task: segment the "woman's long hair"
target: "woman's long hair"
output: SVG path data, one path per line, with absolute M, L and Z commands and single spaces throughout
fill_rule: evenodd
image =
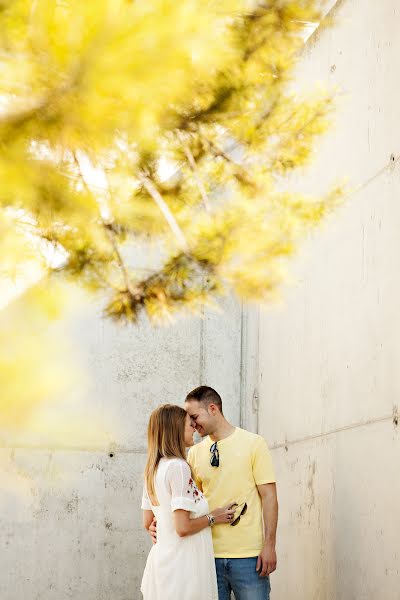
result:
M 153 506 L 158 506 L 158 501 L 155 489 L 155 476 L 161 458 L 181 458 L 186 460 L 186 453 L 184 437 L 186 413 L 184 409 L 176 405 L 166 404 L 160 406 L 152 412 L 148 425 L 148 453 L 145 471 L 145 482 L 148 495 Z

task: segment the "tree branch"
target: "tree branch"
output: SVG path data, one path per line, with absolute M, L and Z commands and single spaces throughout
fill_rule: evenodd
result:
M 224 160 L 234 166 L 236 170 L 234 176 L 241 184 L 246 185 L 254 189 L 258 189 L 256 185 L 243 167 L 237 163 L 228 155 L 213 142 L 207 138 L 206 140 L 212 153 L 213 152 L 214 156 L 223 158 Z
M 176 238 L 181 249 L 186 252 L 188 251 L 188 245 L 185 237 L 175 218 L 164 199 L 151 180 L 147 176 L 140 172 L 139 178 L 148 193 L 155 202 L 164 216 L 175 237 Z
M 110 224 L 106 223 L 99 209 L 99 214 L 101 222 L 109 240 L 112 246 L 118 264 L 122 273 L 126 289 L 129 293 L 133 295 L 133 288 L 132 290 L 129 274 L 119 249 L 116 239 L 115 232 Z M 73 153 L 74 160 L 77 167 L 80 178 L 87 192 L 93 196 L 92 192 L 83 175 L 83 174 L 79 159 L 75 153 Z
M 197 165 L 189 146 L 186 141 L 181 131 L 179 131 L 178 135 L 183 147 L 186 156 L 189 164 L 192 171 L 200 193 L 203 203 L 205 209 L 209 212 L 209 205 L 207 193 L 198 171 Z

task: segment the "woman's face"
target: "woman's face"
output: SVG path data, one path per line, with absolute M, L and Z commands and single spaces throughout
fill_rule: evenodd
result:
M 185 420 L 184 439 L 185 445 L 186 447 L 190 447 L 194 445 L 193 435 L 195 431 L 195 429 L 192 425 L 191 419 L 189 415 L 187 413 Z

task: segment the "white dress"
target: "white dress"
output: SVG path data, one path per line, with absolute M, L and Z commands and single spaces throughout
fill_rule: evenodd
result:
M 142 509 L 152 510 L 157 520 L 157 542 L 152 548 L 149 554 L 143 576 L 141 587 L 144 600 L 214 600 L 218 600 L 218 595 L 212 541 L 211 528 L 207 527 L 195 534 L 179 538 L 174 526 L 173 511 L 179 509 L 190 511 L 190 518 L 196 518 L 208 514 L 209 509 L 207 500 L 197 487 L 192 479 L 189 465 L 183 459 L 175 458 L 171 459 L 161 458 L 155 478 L 155 487 L 159 506 L 152 506 L 145 488 L 143 494 Z

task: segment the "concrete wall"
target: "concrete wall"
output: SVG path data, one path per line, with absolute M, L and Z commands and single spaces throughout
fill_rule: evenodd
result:
M 400 7 L 397 1 L 346 0 L 337 3 L 335 28 L 315 34 L 307 45 L 299 72 L 299 81 L 306 86 L 317 78 L 339 87 L 343 93 L 335 126 L 319 147 L 314 167 L 300 182 L 306 191 L 321 190 L 337 177 L 348 176 L 350 187 L 363 186 L 313 239 L 292 270 L 297 282 L 286 291 L 283 304 L 260 314 L 260 397 L 259 430 L 271 444 L 279 482 L 280 518 L 277 571 L 272 578 L 273 598 L 284 600 L 398 600 L 400 596 L 400 429 L 397 416 L 400 403 L 400 322 L 398 314 L 400 303 L 400 164 L 396 161 L 400 154 L 400 36 Z
M 247 325 L 247 314 L 234 300 L 227 298 L 223 304 L 224 312 L 205 312 L 204 318 L 186 318 L 167 328 L 153 329 L 143 323 L 139 327 L 121 328 L 99 317 L 97 307 L 90 306 L 71 322 L 62 325 L 75 336 L 82 365 L 90 376 L 88 388 L 78 403 L 68 399 L 56 408 L 59 420 L 69 413 L 87 423 L 88 416 L 93 415 L 106 431 L 109 443 L 93 443 L 93 432 L 70 433 L 75 441 L 59 445 L 53 441 L 24 436 L 11 447 L 0 447 L 1 480 L 0 505 L 0 599 L 6 600 L 140 600 L 139 586 L 150 542 L 142 527 L 140 506 L 146 446 L 146 428 L 150 412 L 161 402 L 182 403 L 186 393 L 201 382 L 215 386 L 223 395 L 227 416 L 237 424 L 244 418 L 247 388 L 241 381 L 241 373 L 252 357 L 246 358 L 242 335 Z
M 69 325 L 80 347 L 80 359 L 90 376 L 88 388 L 76 404 L 62 406 L 69 416 L 80 414 L 84 423 L 93 413 L 107 431 L 108 443 L 86 442 L 96 436 L 81 434 L 69 445 L 43 439 L 26 438 L 0 450 L 1 481 L 0 504 L 0 600 L 140 600 L 139 585 L 149 543 L 141 528 L 140 502 L 146 423 L 151 410 L 161 402 L 182 402 L 187 389 L 204 382 L 222 391 L 229 420 L 254 430 L 257 426 L 272 447 L 279 483 L 280 515 L 278 572 L 272 578 L 273 598 L 281 600 L 398 600 L 400 596 L 398 508 L 400 504 L 400 435 L 397 423 L 400 383 L 397 367 L 400 356 L 400 279 L 398 261 L 400 246 L 400 169 L 392 157 L 400 154 L 400 85 L 399 9 L 396 1 L 347 0 L 338 2 L 337 27 L 310 38 L 298 76 L 305 85 L 317 78 L 340 86 L 345 93 L 336 127 L 320 146 L 315 167 L 302 182 L 305 190 L 319 190 L 338 176 L 349 176 L 351 184 L 364 186 L 313 240 L 293 270 L 299 282 L 286 291 L 283 306 L 261 312 L 258 330 L 256 315 L 227 298 L 224 313 L 207 313 L 203 320 L 194 318 L 179 321 L 170 328 L 154 330 L 143 324 L 137 328 L 121 329 L 93 314 L 92 307 Z

